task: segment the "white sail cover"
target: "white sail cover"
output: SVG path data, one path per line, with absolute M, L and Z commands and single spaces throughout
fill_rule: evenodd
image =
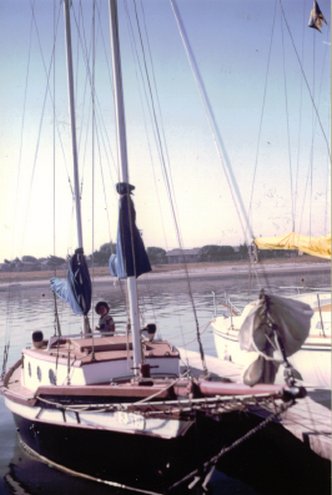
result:
M 273 341 L 272 325 L 277 334 L 283 348 L 286 356 L 290 356 L 299 350 L 309 334 L 310 326 L 310 320 L 314 312 L 308 304 L 288 298 L 274 295 L 268 295 L 259 299 L 244 321 L 240 328 L 239 339 L 241 349 L 249 351 L 255 351 L 271 359 L 271 340 Z

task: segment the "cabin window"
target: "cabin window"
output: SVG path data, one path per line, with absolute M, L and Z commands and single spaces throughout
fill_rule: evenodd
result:
M 28 366 L 28 372 L 30 378 L 32 374 L 31 366 L 31 364 L 29 361 Z
M 40 368 L 38 365 L 37 370 L 37 377 L 40 382 L 42 378 L 42 373 Z
M 55 372 L 51 369 L 50 368 L 48 374 L 49 378 L 49 382 L 54 385 L 56 385 L 56 377 Z

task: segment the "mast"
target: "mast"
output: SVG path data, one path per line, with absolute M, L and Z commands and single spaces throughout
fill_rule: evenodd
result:
M 115 95 L 115 111 L 118 140 L 117 144 L 120 161 L 121 179 L 122 182 L 129 183 L 127 147 L 126 130 L 122 77 L 118 24 L 117 0 L 110 0 L 109 4 L 110 8 L 110 27 L 113 71 L 113 80 Z M 140 326 L 137 291 L 136 276 L 127 276 L 127 287 L 128 293 L 131 328 L 132 332 L 133 346 L 134 374 L 138 374 L 142 364 L 142 356 L 140 332 Z
M 71 0 L 64 0 L 65 35 L 66 39 L 67 69 L 68 80 L 71 134 L 73 165 L 75 201 L 77 236 L 77 248 L 75 251 L 75 255 L 71 257 L 71 263 L 75 260 L 77 267 L 77 271 L 75 277 L 76 290 L 81 292 L 80 296 L 81 302 L 79 305 L 81 307 L 83 316 L 82 321 L 82 331 L 85 336 L 91 335 L 90 325 L 88 315 L 91 303 L 91 282 L 83 251 L 83 240 L 80 191 L 79 178 L 77 145 L 76 124 L 73 71 L 72 48 L 70 13 Z
M 68 74 L 69 103 L 70 109 L 72 145 L 74 181 L 75 203 L 76 213 L 77 235 L 78 248 L 83 248 L 82 220 L 81 215 L 80 186 L 79 188 L 78 158 L 77 147 L 76 124 L 74 90 L 73 66 L 72 53 L 71 27 L 70 20 L 70 6 L 71 0 L 64 0 L 65 31 L 66 39 L 67 68 Z

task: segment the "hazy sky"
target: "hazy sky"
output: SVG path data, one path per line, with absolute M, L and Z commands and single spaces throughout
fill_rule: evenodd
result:
M 255 235 L 277 235 L 290 231 L 293 223 L 302 233 L 325 234 L 330 226 L 330 166 L 325 136 L 330 137 L 330 6 L 328 0 L 321 0 L 319 4 L 328 23 L 320 32 L 306 27 L 313 1 L 301 0 L 178 0 L 178 6 L 228 154 L 233 172 Z M 130 180 L 136 185 L 135 200 L 138 227 L 142 229 L 146 246 L 178 247 L 160 156 L 151 122 L 152 109 L 147 109 L 145 66 L 149 68 L 149 83 L 154 95 L 154 109 L 160 126 L 158 131 L 164 143 L 162 150 L 183 245 L 188 248 L 211 244 L 240 244 L 245 239 L 234 203 L 197 88 L 191 72 L 168 0 L 145 0 L 136 2 L 145 58 L 141 52 L 133 2 L 122 0 L 119 11 L 127 125 Z M 60 0 L 0 0 L 0 55 L 1 59 L 0 120 L 0 185 L 0 261 L 28 254 L 40 257 L 52 254 L 64 256 L 76 248 L 75 220 L 72 197 L 72 167 L 62 11 Z M 82 184 L 83 234 L 86 254 L 116 237 L 117 201 L 114 185 L 119 179 L 116 153 L 108 26 L 108 0 L 96 1 L 96 55 L 93 64 L 91 42 L 91 22 L 92 0 L 73 1 L 74 10 L 72 19 L 79 160 Z M 95 132 L 92 140 L 91 73 L 95 80 Z

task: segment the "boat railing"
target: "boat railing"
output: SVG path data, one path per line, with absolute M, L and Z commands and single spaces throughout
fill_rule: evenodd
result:
M 217 317 L 219 313 L 218 310 L 218 306 L 221 305 L 223 306 L 223 311 L 222 315 L 225 316 L 230 317 L 232 323 L 233 316 L 238 316 L 241 312 L 239 308 L 232 302 L 228 294 L 224 293 L 222 301 L 218 305 L 217 301 L 217 297 L 216 292 L 212 291 L 213 302 L 214 312 L 214 317 Z
M 305 290 L 297 286 L 285 286 L 283 287 L 279 287 L 279 290 L 289 291 L 294 289 L 298 291 L 293 297 L 297 298 L 298 297 L 305 296 L 308 292 L 310 296 L 309 301 L 304 301 L 310 305 L 314 311 L 313 318 L 311 322 L 312 332 L 319 332 L 319 335 L 325 339 L 330 337 L 331 327 L 331 298 L 327 297 L 331 291 L 326 288 L 309 287 Z M 228 329 L 234 329 L 235 322 L 233 318 L 241 313 L 239 309 L 235 306 L 228 295 L 218 296 L 213 290 L 212 294 L 213 298 L 213 304 L 214 318 L 221 316 L 228 319 L 229 325 Z M 289 293 L 288 297 L 292 297 Z
M 278 288 L 282 290 L 293 290 L 297 291 L 298 294 L 301 294 L 305 292 L 311 292 L 328 293 L 326 294 L 331 293 L 331 289 L 326 287 L 318 287 L 300 286 L 279 286 Z
M 323 310 L 322 306 L 323 300 L 322 302 L 321 296 L 327 294 L 331 294 L 331 289 L 327 288 L 317 287 L 308 287 L 288 286 L 280 287 L 280 289 L 288 290 L 293 289 L 291 290 L 296 290 L 298 295 L 304 294 L 309 292 L 316 295 L 317 305 L 317 311 L 320 324 L 320 328 L 322 336 L 326 338 L 326 330 L 328 330 L 326 327 L 323 316 Z

